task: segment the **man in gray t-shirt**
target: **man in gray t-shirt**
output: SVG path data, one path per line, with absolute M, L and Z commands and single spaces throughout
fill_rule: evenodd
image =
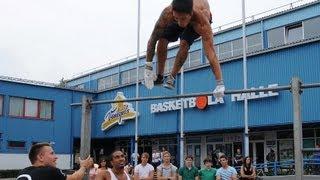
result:
M 169 179 L 176 180 L 176 177 L 177 167 L 170 163 L 171 155 L 168 151 L 164 151 L 166 152 L 163 152 L 163 163 L 158 166 L 157 169 L 157 178 L 160 179 Z

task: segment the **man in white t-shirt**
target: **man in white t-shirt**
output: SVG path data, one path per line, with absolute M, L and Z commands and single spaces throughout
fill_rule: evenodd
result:
M 152 180 L 154 175 L 154 167 L 150 164 L 148 163 L 149 155 L 148 153 L 144 152 L 141 156 L 141 163 L 137 165 L 134 169 L 134 180 Z
M 232 167 L 228 165 L 228 160 L 226 156 L 225 155 L 221 155 L 219 159 L 219 163 L 220 162 L 222 167 L 217 170 L 216 176 L 216 180 L 237 180 L 237 171 Z

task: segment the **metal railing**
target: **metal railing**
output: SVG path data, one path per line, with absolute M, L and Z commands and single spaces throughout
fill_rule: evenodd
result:
M 251 15 L 245 18 L 246 23 L 260 19 L 267 16 L 288 10 L 301 6 L 306 4 L 315 2 L 320 0 L 300 0 L 287 4 L 265 11 L 262 12 L 257 14 Z M 242 19 L 238 19 L 240 20 L 233 21 L 229 23 L 225 24 L 215 27 L 212 28 L 214 32 L 218 32 L 224 30 L 237 26 L 238 26 L 242 24 Z
M 281 161 L 269 162 L 254 164 L 253 165 L 255 168 L 257 177 L 258 176 L 278 176 L 295 175 L 295 165 L 294 160 L 288 160 L 284 161 Z M 303 162 L 303 174 L 306 175 L 320 175 L 320 159 L 304 159 Z M 241 166 L 235 166 L 237 172 L 241 172 L 240 171 Z

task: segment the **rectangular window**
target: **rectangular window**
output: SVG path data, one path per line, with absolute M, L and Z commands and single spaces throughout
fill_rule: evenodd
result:
M 286 27 L 286 43 L 289 43 L 298 41 L 303 39 L 302 26 L 302 24 L 300 23 L 292 26 L 290 26 Z
M 305 21 L 303 22 L 304 26 L 304 35 L 305 39 L 311 38 L 315 37 L 320 36 L 320 17 L 316 17 L 318 18 L 313 18 Z
M 320 137 L 320 129 L 316 129 L 316 137 Z
M 145 68 L 146 67 L 143 66 L 139 67 L 139 80 L 143 80 L 144 78 L 144 74 Z
M 171 72 L 172 69 L 174 64 L 175 58 L 176 57 L 171 57 L 173 58 L 168 58 L 166 61 L 164 73 L 166 74 L 170 72 Z M 186 65 L 187 61 L 187 59 L 185 63 Z
M 22 148 L 25 148 L 25 142 L 23 141 L 8 141 L 8 148 L 20 148 L 18 149 Z
M 268 46 L 269 48 L 279 46 L 284 44 L 284 27 L 279 27 L 281 28 L 272 29 L 267 31 L 268 42 Z
M 233 56 L 238 56 L 243 54 L 243 42 L 242 38 L 240 39 L 239 39 L 232 41 Z
M 292 160 L 294 155 L 293 140 L 282 140 L 278 142 L 280 144 L 278 144 L 280 161 L 291 160 Z
M 9 111 L 9 115 L 12 116 L 23 116 L 24 114 L 24 100 L 23 98 L 11 97 L 10 98 L 9 109 L 10 109 Z
M 121 72 L 121 84 L 125 84 L 129 83 L 129 71 L 123 71 L 125 72 Z
M 52 119 L 52 115 L 53 103 L 52 101 L 38 100 L 31 99 L 27 99 L 16 97 L 10 97 L 10 103 L 9 115 L 12 116 L 31 118 L 51 119 Z
M 201 64 L 201 50 L 196 50 L 198 51 L 194 51 L 189 54 L 190 58 L 190 67 L 192 67 L 197 66 Z
M 105 78 L 98 79 L 98 91 L 101 90 L 106 89 L 106 82 L 107 84 L 106 80 L 107 82 L 107 77 L 103 77 Z
M 24 116 L 27 117 L 37 117 L 38 111 L 37 113 L 38 107 L 38 102 L 37 100 L 33 100 L 25 99 L 25 109 Z
M 226 43 L 219 44 L 219 57 L 221 60 L 229 58 L 232 56 L 232 49 L 231 42 L 224 42 Z
M 207 135 L 206 140 L 207 144 L 209 142 L 223 142 L 223 136 L 221 135 L 217 135 L 215 136 L 208 136 Z
M 137 75 L 136 73 L 136 69 L 132 69 L 130 70 L 126 70 L 128 71 L 121 72 L 121 84 L 126 84 L 136 82 L 137 78 L 136 80 Z M 144 67 L 140 67 L 139 70 L 139 80 L 143 79 L 144 78 L 143 73 L 144 75 Z
M 119 78 L 118 74 L 114 74 L 100 79 L 98 81 L 98 90 L 103 90 L 109 88 L 114 87 L 119 85 Z
M 135 69 L 131 69 L 130 72 L 130 79 L 129 83 L 131 83 L 136 82 L 137 78 L 137 70 Z
M 256 33 L 258 34 L 252 34 L 254 35 L 247 36 L 247 52 L 249 53 L 261 50 L 262 48 L 262 40 L 261 33 Z
M 315 136 L 314 129 L 303 129 L 303 138 L 314 138 Z
M 195 143 L 201 143 L 201 137 L 189 137 L 186 139 L 186 143 L 188 144 Z
M 51 101 L 40 101 L 40 118 L 47 119 L 52 119 L 52 105 L 53 105 Z
M 293 137 L 293 131 L 291 130 L 287 131 L 278 131 L 277 134 L 277 139 L 292 139 Z
M 118 73 L 116 74 L 111 75 L 111 86 L 109 87 L 114 87 L 119 85 L 119 74 Z
M 3 97 L 4 96 L 0 95 L 0 116 L 3 115 Z

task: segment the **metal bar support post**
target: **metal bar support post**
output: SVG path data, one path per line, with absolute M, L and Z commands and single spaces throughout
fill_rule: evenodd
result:
M 91 136 L 91 103 L 92 99 L 86 96 L 83 96 L 82 99 L 82 110 L 81 129 L 81 137 L 80 154 L 80 158 L 82 159 L 86 159 L 90 154 Z M 88 175 L 88 171 L 84 177 L 84 180 L 88 180 L 89 179 Z
M 302 94 L 301 86 L 301 82 L 299 78 L 295 77 L 293 78 L 292 79 L 291 86 L 291 90 L 293 98 L 293 115 L 294 121 L 293 119 L 294 141 L 294 150 L 295 170 L 295 179 L 298 180 L 302 180 L 303 178 L 303 167 L 302 146 L 302 130 L 301 109 L 301 92 Z

